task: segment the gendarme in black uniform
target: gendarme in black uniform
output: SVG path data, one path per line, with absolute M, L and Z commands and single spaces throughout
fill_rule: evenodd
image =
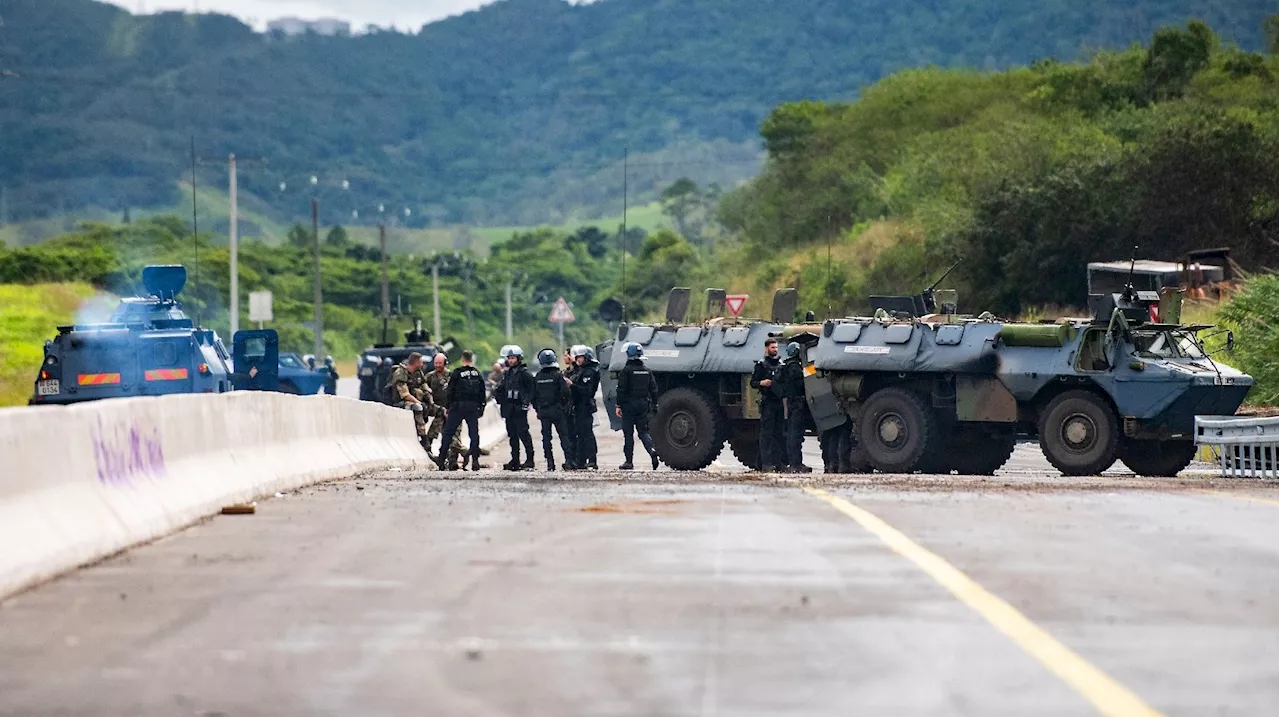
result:
M 800 354 L 800 346 L 793 342 L 787 345 L 785 352 L 787 357 L 780 373 L 780 382 L 787 406 L 786 423 L 786 447 L 787 469 L 792 472 L 811 472 L 810 468 L 804 465 L 802 452 L 805 432 L 812 421 L 805 395 L 804 372 Z
M 619 468 L 623 470 L 631 470 L 633 466 L 634 440 L 633 433 L 638 434 L 640 441 L 651 458 L 653 469 L 658 469 L 659 461 L 649 429 L 649 415 L 656 406 L 658 395 L 657 383 L 651 372 L 644 365 L 640 345 L 631 344 L 626 347 L 628 359 L 624 367 L 619 373 L 617 388 L 618 411 L 622 420 L 624 462 Z
M 774 343 L 775 352 L 773 356 L 768 354 L 755 365 L 750 383 L 751 387 L 759 390 L 760 422 L 760 469 L 766 471 L 778 470 L 786 461 L 783 453 L 784 433 L 784 412 L 783 395 L 778 382 L 781 364 L 776 355 L 776 343 Z M 769 381 L 769 386 L 762 385 L 763 381 Z
M 577 453 L 575 457 L 575 466 L 581 469 L 598 469 L 597 454 L 597 444 L 593 429 L 593 416 L 596 410 L 595 396 L 600 384 L 599 366 L 589 348 L 584 348 L 584 353 L 580 354 L 584 360 L 574 377 L 571 388 L 573 410 L 574 432 L 577 437 Z
M 572 464 L 572 446 L 569 440 L 567 425 L 568 407 L 571 397 L 569 386 L 564 375 L 556 366 L 557 358 L 555 352 L 548 349 L 540 352 L 538 357 L 541 368 L 534 377 L 533 406 L 540 422 L 544 457 L 549 471 L 555 471 L 555 463 L 552 442 L 553 430 L 558 435 L 566 469 Z
M 508 435 L 511 452 L 511 461 L 503 466 L 508 470 L 534 469 L 533 443 L 528 422 L 528 411 L 533 400 L 534 380 L 523 362 L 523 352 L 517 347 L 512 347 L 514 351 L 506 358 L 507 366 L 500 388 L 495 393 L 495 399 L 500 407 Z M 521 462 L 521 445 L 525 448 L 526 458 Z
M 471 357 L 464 353 L 464 364 L 451 372 L 447 386 L 447 415 L 443 433 L 442 446 L 449 446 L 462 423 L 466 422 L 470 439 L 470 447 L 468 453 L 471 458 L 471 468 L 475 471 L 479 470 L 480 441 L 478 421 L 486 401 L 486 390 L 484 376 L 470 363 Z M 436 464 L 443 469 L 446 464 L 447 451 L 442 450 Z

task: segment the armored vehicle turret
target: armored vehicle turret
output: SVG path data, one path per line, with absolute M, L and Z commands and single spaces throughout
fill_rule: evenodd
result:
M 1140 475 L 1175 475 L 1194 455 L 1193 430 L 1195 415 L 1233 415 L 1254 383 L 1252 378 L 1211 359 L 1198 335 L 1211 326 L 1179 324 L 1180 294 L 1133 291 L 1090 297 L 1092 316 L 1037 323 L 1008 322 L 987 314 L 975 317 L 956 314 L 954 299 L 937 301 L 934 286 L 916 297 L 876 297 L 874 315 L 791 325 L 795 307 L 781 291 L 770 321 L 729 321 L 713 317 L 693 325 L 674 320 L 659 326 L 623 325 L 618 339 L 641 343 L 660 385 L 659 409 L 651 428 L 662 459 L 674 468 L 695 469 L 710 465 L 726 440 L 744 465 L 755 466 L 758 408 L 746 381 L 767 337 L 796 340 L 803 346 L 806 395 L 817 431 L 852 425 L 853 467 L 895 473 L 957 471 L 966 474 L 991 474 L 1005 463 L 1019 438 L 1036 438 L 1050 464 L 1066 475 L 1094 475 L 1106 470 L 1118 459 Z
M 105 323 L 57 326 L 57 335 L 44 345 L 44 357 L 34 384 L 31 405 L 62 404 L 105 398 L 186 393 L 220 393 L 234 388 L 229 366 L 230 356 L 216 332 L 198 326 L 184 313 L 177 299 L 186 282 L 186 268 L 180 265 L 152 265 L 142 270 L 143 296 L 123 298 Z

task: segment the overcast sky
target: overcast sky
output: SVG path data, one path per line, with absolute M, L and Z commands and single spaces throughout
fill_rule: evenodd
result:
M 286 16 L 295 16 L 307 19 L 322 17 L 335 17 L 350 21 L 354 29 L 363 29 L 368 23 L 384 27 L 393 26 L 402 31 L 415 31 L 425 23 L 476 8 L 492 0 L 107 0 L 135 13 L 168 10 L 219 12 L 236 16 L 262 30 L 268 20 Z

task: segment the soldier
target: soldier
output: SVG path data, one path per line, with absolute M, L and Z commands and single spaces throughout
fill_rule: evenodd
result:
M 800 354 L 801 346 L 796 342 L 789 342 L 785 349 L 785 363 L 781 370 L 782 391 L 786 401 L 786 442 L 787 472 L 807 473 L 813 470 L 804 464 L 802 450 L 808 424 L 812 422 L 810 411 L 805 397 L 804 372 Z
M 658 394 L 657 384 L 653 374 L 644 367 L 643 347 L 636 343 L 628 343 L 625 349 L 627 361 L 618 378 L 616 415 L 623 420 L 624 454 L 624 463 L 619 466 L 619 470 L 633 470 L 634 432 L 638 437 L 651 458 L 653 470 L 658 470 L 659 458 L 649 430 L 649 417 L 651 412 L 656 409 Z
M 480 444 L 478 420 L 483 413 L 486 400 L 486 390 L 484 377 L 473 364 L 474 354 L 468 350 L 462 353 L 462 365 L 451 372 L 448 379 L 446 391 L 447 419 L 443 431 L 443 445 L 451 444 L 462 423 L 466 421 L 470 439 L 470 446 L 466 455 L 470 457 L 471 470 L 478 471 L 482 467 L 479 462 Z M 443 455 L 436 458 L 436 463 L 442 470 L 447 466 Z M 464 469 L 467 464 L 464 457 Z
M 577 368 L 571 387 L 573 400 L 574 429 L 577 440 L 575 463 L 578 469 L 598 470 L 597 455 L 597 445 L 593 430 L 593 415 L 596 409 L 595 398 L 600 382 L 599 366 L 592 350 L 588 346 L 577 345 L 572 350 Z
M 538 362 L 541 368 L 534 378 L 533 405 L 540 422 L 543 448 L 548 471 L 555 471 L 555 463 L 552 445 L 552 429 L 558 434 L 564 459 L 564 466 L 567 470 L 572 463 L 571 456 L 572 447 L 568 439 L 566 424 L 566 407 L 571 395 L 570 389 L 556 363 L 557 359 L 556 354 L 552 349 L 544 349 L 538 353 Z
M 505 368 L 506 351 L 510 346 L 503 346 L 502 360 L 494 363 L 488 376 L 487 381 L 487 385 L 490 397 L 498 402 L 498 388 L 502 381 Z
M 431 447 L 440 435 L 446 420 L 446 399 L 449 374 L 447 372 L 447 356 L 443 353 L 436 353 L 433 359 L 433 369 L 426 373 L 424 381 L 434 400 L 429 412 L 433 419 L 426 435 L 429 456 L 433 461 L 437 458 L 432 454 Z M 463 449 L 460 432 L 456 432 L 448 451 L 448 462 L 455 465 L 459 456 L 463 454 Z M 443 443 L 440 450 L 445 451 Z
M 767 338 L 765 342 L 765 357 L 756 363 L 750 382 L 751 387 L 759 391 L 760 424 L 759 433 L 760 456 L 759 460 L 760 470 L 767 472 L 775 471 L 786 462 L 783 453 L 784 431 L 784 409 L 782 395 L 779 386 L 775 385 L 781 366 L 778 356 L 777 340 L 773 338 Z
M 405 408 L 412 411 L 419 442 L 430 456 L 429 443 L 426 438 L 427 429 L 425 419 L 426 405 L 423 400 L 419 375 L 423 364 L 422 355 L 414 351 L 404 361 L 393 368 L 387 387 L 392 405 L 399 408 Z
M 511 461 L 503 466 L 506 470 L 513 471 L 534 469 L 533 444 L 528 422 L 528 413 L 533 397 L 534 381 L 523 362 L 524 357 L 523 350 L 518 346 L 513 345 L 504 348 L 506 355 L 506 366 L 500 388 L 495 389 L 495 395 L 500 396 L 499 404 L 506 426 L 512 455 Z M 523 464 L 520 459 L 521 445 L 525 448 L 526 457 Z

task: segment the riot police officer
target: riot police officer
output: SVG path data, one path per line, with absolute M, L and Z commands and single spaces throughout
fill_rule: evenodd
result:
M 412 411 L 419 442 L 430 456 L 429 445 L 426 439 L 427 428 L 425 419 L 427 405 L 424 401 L 420 376 L 423 360 L 421 354 L 413 351 L 404 361 L 393 368 L 387 384 L 387 391 L 392 405 L 399 408 L 404 408 Z
M 773 338 L 767 338 L 765 342 L 765 356 L 755 365 L 749 385 L 759 392 L 760 423 L 759 432 L 760 457 L 759 461 L 760 469 L 766 472 L 775 471 L 785 464 L 784 447 L 784 412 L 783 395 L 778 382 L 781 365 L 778 356 L 777 340 Z
M 429 457 L 436 458 L 431 450 L 434 440 L 439 437 L 446 422 L 446 411 L 447 391 L 449 375 L 447 371 L 447 356 L 443 353 L 437 353 L 433 358 L 433 366 L 431 371 L 425 373 L 424 383 L 431 393 L 434 405 L 429 408 L 428 412 L 433 418 L 426 436 Z M 440 450 L 448 453 L 448 461 L 452 464 L 456 464 L 458 457 L 464 454 L 460 433 L 455 433 L 451 444 L 446 447 L 443 443 Z
M 659 467 L 659 458 L 649 430 L 649 415 L 656 407 L 658 396 L 657 382 L 651 372 L 645 367 L 642 347 L 636 343 L 628 343 L 625 348 L 627 361 L 618 378 L 616 415 L 622 419 L 624 463 L 618 467 L 622 470 L 633 470 L 634 433 L 638 435 L 643 446 L 650 456 L 654 471 Z
M 583 468 L 578 462 L 578 440 L 573 395 L 571 390 L 565 409 L 566 418 L 565 422 L 568 438 L 569 450 L 566 454 L 564 465 L 566 470 L 579 470 Z M 576 345 L 565 350 L 564 355 L 565 366 L 563 374 L 567 386 L 571 388 L 579 370 L 575 357 L 575 352 L 580 348 L 585 349 L 585 346 Z
M 598 470 L 597 453 L 597 444 L 593 429 L 593 417 L 596 410 L 595 396 L 600 384 L 600 370 L 592 349 L 586 346 L 579 345 L 573 347 L 572 351 L 577 368 L 571 385 L 574 432 L 577 439 L 575 465 L 579 469 Z
M 537 357 L 540 369 L 534 378 L 533 405 L 540 422 L 543 449 L 548 471 L 554 471 L 556 466 L 552 444 L 552 430 L 558 435 L 564 459 L 564 465 L 567 469 L 572 461 L 571 452 L 572 448 L 569 442 L 566 425 L 566 405 L 570 399 L 570 389 L 557 365 L 557 355 L 553 349 L 544 349 L 539 352 Z
M 500 396 L 499 405 L 507 430 L 512 456 L 510 462 L 502 466 L 507 470 L 534 469 L 533 444 L 528 421 L 528 412 L 533 398 L 534 380 L 525 367 L 523 349 L 515 345 L 504 347 L 506 368 L 496 394 Z M 525 461 L 520 458 L 522 444 L 525 449 Z
M 470 439 L 470 446 L 467 454 L 471 459 L 470 464 L 473 471 L 480 471 L 479 457 L 481 453 L 478 423 L 486 402 L 486 385 L 484 377 L 473 364 L 474 354 L 468 350 L 461 354 L 462 365 L 451 372 L 448 379 L 446 393 L 447 416 L 443 434 L 441 455 L 436 458 L 436 464 L 443 470 L 446 466 L 446 452 L 443 447 L 451 444 L 462 423 L 466 421 Z
M 794 341 L 788 343 L 784 350 L 785 362 L 781 370 L 782 391 L 786 401 L 786 442 L 787 472 L 807 473 L 813 470 L 804 464 L 802 450 L 806 430 L 812 419 L 805 395 L 804 376 L 803 366 L 801 362 L 801 345 Z

